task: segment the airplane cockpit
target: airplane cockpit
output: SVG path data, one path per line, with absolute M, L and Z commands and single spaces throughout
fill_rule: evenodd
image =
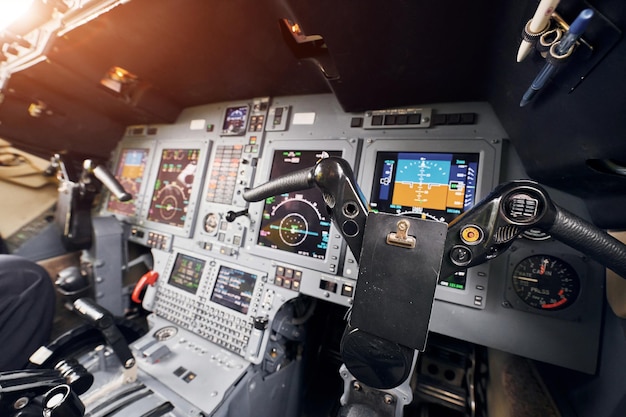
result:
M 251 417 L 439 417 L 624 416 L 626 410 L 626 222 L 619 212 L 626 198 L 626 118 L 625 43 L 626 11 L 619 1 L 540 0 L 506 4 L 498 2 L 365 2 L 102 0 L 20 0 L 22 15 L 0 27 L 0 191 L 7 201 L 1 222 L 0 289 L 8 288 L 27 271 L 41 273 L 50 288 L 21 302 L 11 290 L 0 290 L 0 414 L 13 417 Z M 30 340 L 13 360 L 12 338 Z

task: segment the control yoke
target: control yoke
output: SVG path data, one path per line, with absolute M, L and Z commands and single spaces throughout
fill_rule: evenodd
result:
M 504 253 L 521 233 L 534 228 L 541 230 L 598 261 L 626 278 L 626 246 L 595 226 L 554 204 L 545 190 L 533 181 L 516 181 L 500 185 L 483 200 L 447 225 L 406 215 L 396 216 L 371 212 L 347 161 L 336 157 L 320 159 L 314 167 L 298 171 L 244 192 L 243 196 L 246 201 L 259 201 L 279 194 L 316 187 L 321 190 L 331 218 L 359 263 L 359 279 L 347 325 L 341 343 L 342 360 L 353 376 L 368 386 L 379 389 L 388 389 L 401 385 L 409 376 L 415 359 L 415 350 L 424 350 L 431 310 L 438 276 L 448 277 L 460 269 L 481 264 Z
M 495 189 L 483 200 L 449 224 L 440 272 L 440 276 L 449 276 L 459 269 L 478 265 L 496 257 L 506 251 L 520 234 L 531 229 L 540 229 L 573 248 L 580 251 L 620 275 L 626 278 L 626 246 L 601 229 L 556 205 L 545 190 L 534 181 L 521 180 L 502 184 Z M 260 201 L 266 198 L 284 193 L 316 187 L 321 190 L 332 219 L 358 261 L 360 257 L 369 206 L 355 179 L 349 163 L 343 159 L 335 157 L 321 159 L 314 167 L 298 171 L 272 180 L 255 188 L 244 191 L 243 198 L 248 201 Z

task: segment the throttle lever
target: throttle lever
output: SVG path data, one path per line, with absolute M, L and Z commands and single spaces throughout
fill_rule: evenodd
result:
M 132 195 L 126 191 L 116 178 L 105 167 L 101 165 L 97 165 L 93 170 L 94 175 L 119 201 L 124 202 L 132 200 Z
M 86 298 L 80 298 L 73 302 L 74 311 L 83 319 L 100 331 L 126 370 L 132 368 L 136 362 L 125 339 L 115 324 L 113 316 L 110 312 L 103 307 L 97 304 L 93 300 Z

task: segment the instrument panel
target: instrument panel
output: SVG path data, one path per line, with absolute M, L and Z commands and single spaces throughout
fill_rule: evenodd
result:
M 285 301 L 302 294 L 350 308 L 358 274 L 358 265 L 330 219 L 320 192 L 314 189 L 289 193 L 248 204 L 242 197 L 243 190 L 286 173 L 312 166 L 323 156 L 340 156 L 351 164 L 372 210 L 449 222 L 486 196 L 500 182 L 525 176 L 515 163 L 518 159 L 491 107 L 484 103 L 457 103 L 349 114 L 342 110 L 332 95 L 254 98 L 230 103 L 217 103 L 185 109 L 174 125 L 130 126 L 111 159 L 116 177 L 134 197 L 129 203 L 121 203 L 112 196 L 105 197 L 100 214 L 115 217 L 129 226 L 128 241 L 156 250 L 167 259 L 159 268 L 160 277 L 150 307 L 160 317 L 225 348 L 249 361 L 257 360 L 239 343 L 225 342 L 210 331 L 219 323 L 201 318 L 223 313 L 250 324 L 259 314 L 259 305 L 240 301 L 249 297 L 262 299 L 271 291 Z M 509 253 L 487 263 L 439 279 L 430 327 L 431 331 L 589 373 L 595 371 L 601 316 L 602 286 L 588 278 L 602 273 L 598 266 L 550 238 L 542 240 L 519 239 Z M 539 350 L 523 342 L 554 331 L 560 334 Z M 561 351 L 586 338 L 586 346 L 564 355 Z M 239 294 L 223 283 L 238 281 Z M 421 116 L 419 125 L 408 123 L 409 117 Z M 213 290 L 219 283 L 223 291 Z
M 265 323 L 274 317 L 278 309 L 282 304 L 295 296 L 293 292 L 284 290 L 269 283 L 266 272 L 211 258 L 183 250 L 175 249 L 171 256 L 166 255 L 167 260 L 163 270 L 165 279 L 159 280 L 158 285 L 150 289 L 146 306 L 157 315 L 184 329 L 201 337 L 218 346 L 242 357 L 252 363 L 260 363 L 263 357 L 264 347 L 267 343 L 269 335 L 265 328 L 259 328 L 258 321 Z

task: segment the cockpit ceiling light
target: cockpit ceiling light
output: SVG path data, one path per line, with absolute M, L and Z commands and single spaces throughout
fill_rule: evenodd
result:
M 322 36 L 317 34 L 310 35 L 306 35 L 300 25 L 287 18 L 279 19 L 279 25 L 283 38 L 294 55 L 298 59 L 312 59 L 317 65 L 327 79 L 332 80 L 339 78 L 339 73 L 333 59 L 330 54 L 327 46 Z
M 5 29 L 17 20 L 27 12 L 30 8 L 34 0 L 0 0 L 0 31 Z
M 296 35 L 302 35 L 302 32 L 300 28 L 299 24 L 295 23 L 291 23 L 291 31 Z M 288 20 L 286 24 L 290 24 Z
M 323 38 L 319 35 L 310 35 L 308 36 L 304 34 L 299 24 L 291 21 L 290 19 L 284 18 L 281 23 L 286 27 L 293 37 L 295 41 L 299 44 L 308 43 L 314 43 L 323 42 Z
M 125 69 L 120 67 L 114 66 L 107 72 L 100 82 L 101 85 L 119 94 L 124 94 L 124 90 L 127 90 L 129 86 L 136 84 L 138 80 L 138 77 Z

